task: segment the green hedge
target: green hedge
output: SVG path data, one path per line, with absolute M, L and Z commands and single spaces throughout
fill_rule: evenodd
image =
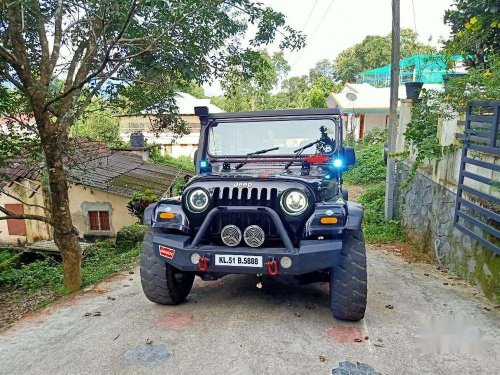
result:
M 147 228 L 147 226 L 138 224 L 134 224 L 123 228 L 118 231 L 115 244 L 117 252 L 126 252 L 135 247 L 138 243 L 142 242 Z

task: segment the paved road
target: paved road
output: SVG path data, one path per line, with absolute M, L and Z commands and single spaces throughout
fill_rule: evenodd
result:
M 490 306 L 482 299 L 473 295 L 473 289 L 443 275 L 432 266 L 407 264 L 394 255 L 378 250 L 369 250 L 369 303 L 367 317 L 361 323 L 348 323 L 332 320 L 328 308 L 327 284 L 298 287 L 284 287 L 273 282 L 265 282 L 263 290 L 255 288 L 255 279 L 247 276 L 233 276 L 211 283 L 196 282 L 188 302 L 176 307 L 159 306 L 148 302 L 141 292 L 138 271 L 133 274 L 126 273 L 75 297 L 63 301 L 19 323 L 0 336 L 0 374 L 306 374 L 329 374 L 344 360 L 363 363 L 384 374 L 500 374 L 500 312 L 494 309 L 487 311 L 483 306 Z M 466 348 L 464 354 L 444 354 L 424 353 L 417 332 L 436 334 L 445 321 L 454 323 L 451 327 L 470 340 L 483 336 L 474 346 L 476 353 Z M 442 319 L 430 320 L 431 315 Z

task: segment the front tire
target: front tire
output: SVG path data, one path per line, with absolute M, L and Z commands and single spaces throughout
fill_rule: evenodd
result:
M 195 276 L 195 272 L 190 272 L 182 271 L 163 261 L 153 253 L 153 247 L 145 246 L 142 251 L 140 261 L 140 272 L 142 288 L 147 298 L 153 302 L 164 305 L 176 305 L 184 302 L 191 290 Z
M 351 321 L 357 321 L 364 318 L 367 301 L 367 285 L 366 252 L 363 231 L 361 230 L 346 230 L 343 235 L 343 244 L 340 259 L 340 264 L 334 267 L 330 272 L 330 305 L 333 316 L 337 319 Z

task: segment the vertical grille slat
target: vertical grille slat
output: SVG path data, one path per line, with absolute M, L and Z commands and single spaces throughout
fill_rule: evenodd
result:
M 214 206 L 258 206 L 275 207 L 278 193 L 277 188 L 260 188 L 256 187 L 250 188 L 225 187 L 221 188 L 218 187 L 214 189 L 213 198 L 213 202 Z

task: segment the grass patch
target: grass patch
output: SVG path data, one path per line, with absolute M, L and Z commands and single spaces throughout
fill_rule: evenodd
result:
M 60 296 L 66 293 L 63 283 L 63 276 L 62 265 L 57 261 L 48 255 L 45 259 L 39 259 L 27 264 L 17 265 L 12 264 L 4 269 L 0 270 L 0 288 L 6 288 L 12 290 L 18 290 L 30 293 L 35 293 L 41 290 L 49 290 Z M 114 245 L 110 242 L 103 241 L 86 248 L 82 265 L 82 287 L 97 283 L 117 272 L 122 270 L 131 268 L 137 265 L 140 252 L 140 243 L 126 251 L 117 251 Z M 13 256 L 4 251 L 0 251 L 0 259 L 8 259 Z
M 375 243 L 389 243 L 400 240 L 404 237 L 404 234 L 399 221 L 393 220 L 389 221 L 385 221 L 384 214 L 385 192 L 385 186 L 383 182 L 368 187 L 360 196 L 358 200 L 365 208 L 363 225 L 365 238 L 368 242 Z
M 367 242 L 376 243 L 391 243 L 400 240 L 405 236 L 399 221 L 393 220 L 386 222 L 384 217 L 385 189 L 386 168 L 383 158 L 383 143 L 386 139 L 386 131 L 377 129 L 367 134 L 364 139 L 359 141 L 354 145 L 356 152 L 356 164 L 343 175 L 344 181 L 347 185 L 359 185 L 363 187 L 363 191 L 356 200 L 365 207 L 363 226 L 364 234 Z

